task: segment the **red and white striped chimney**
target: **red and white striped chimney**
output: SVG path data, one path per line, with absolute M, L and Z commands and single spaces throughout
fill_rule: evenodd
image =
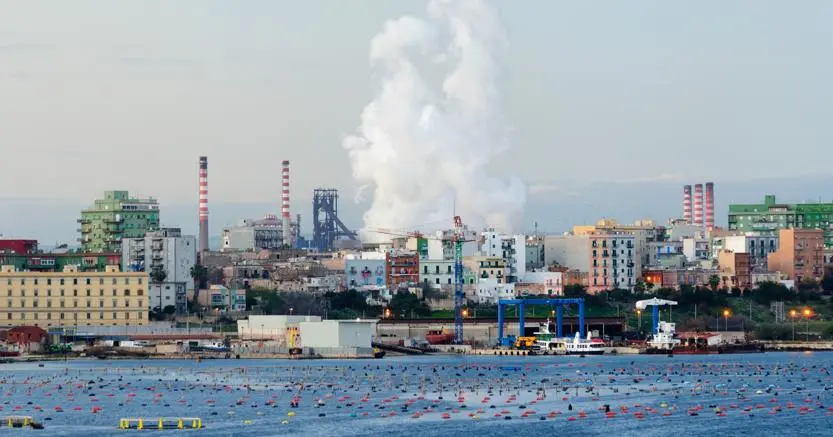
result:
M 207 177 L 207 157 L 202 155 L 199 159 L 199 245 L 200 253 L 208 252 L 208 203 L 207 196 L 208 192 Z
M 690 224 L 692 223 L 692 185 L 684 185 L 683 190 L 683 219 L 685 223 Z
M 293 244 L 292 239 L 290 207 L 289 163 L 291 163 L 287 160 L 282 161 L 282 162 L 282 188 L 281 195 L 282 205 L 281 209 L 282 225 L 282 231 L 283 245 L 291 248 Z
M 705 185 L 705 225 L 708 230 L 712 230 L 714 227 L 714 182 L 707 182 Z
M 694 212 L 693 210 L 694 222 L 695 225 L 703 225 L 703 184 L 694 184 L 694 200 L 693 204 Z

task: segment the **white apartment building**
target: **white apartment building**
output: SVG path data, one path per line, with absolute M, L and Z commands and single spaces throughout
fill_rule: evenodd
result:
M 723 243 L 724 249 L 739 253 L 750 253 L 750 268 L 764 273 L 767 269 L 767 255 L 776 251 L 779 246 L 779 239 L 777 235 L 764 236 L 758 233 L 748 233 L 744 235 L 733 235 L 724 237 Z
M 523 235 L 515 235 L 513 236 L 501 234 L 493 231 L 487 231 L 482 234 L 484 241 L 480 251 L 482 255 L 488 257 L 498 257 L 505 260 L 508 269 L 507 276 L 507 282 L 516 282 L 526 274 L 526 237 Z
M 187 292 L 194 292 L 194 282 L 190 271 L 197 261 L 197 244 L 195 236 L 183 236 L 179 228 L 164 228 L 157 231 L 149 232 L 142 238 L 135 238 L 123 239 L 122 246 L 122 270 L 128 272 L 151 272 L 155 266 L 160 266 L 166 273 L 165 281 L 161 284 L 163 290 L 171 290 L 176 293 L 172 303 L 163 300 L 162 307 L 169 305 L 175 305 L 178 311 L 183 312 Z M 150 309 L 154 307 L 154 294 L 158 297 L 158 293 L 150 293 L 150 298 L 148 302 Z
M 476 298 L 477 302 L 482 304 L 489 303 L 497 303 L 498 300 L 503 299 L 513 299 L 516 297 L 515 290 L 515 284 L 498 283 L 495 279 L 484 279 L 477 282 Z
M 419 278 L 420 282 L 428 285 L 434 288 L 441 288 L 445 286 L 453 285 L 454 277 L 454 265 L 453 261 L 433 260 L 420 260 L 420 273 Z

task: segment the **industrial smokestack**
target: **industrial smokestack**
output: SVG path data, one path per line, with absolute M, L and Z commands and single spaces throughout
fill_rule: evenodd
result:
M 201 254 L 208 251 L 208 203 L 207 196 L 208 192 L 207 181 L 207 157 L 202 155 L 199 159 L 199 249 Z
M 292 235 L 290 215 L 290 203 L 289 170 L 289 166 L 290 162 L 287 159 L 282 162 L 282 189 L 281 194 L 282 206 L 281 210 L 282 224 L 282 231 L 283 245 L 289 247 L 293 247 L 292 239 Z
M 714 182 L 707 182 L 705 185 L 705 225 L 708 230 L 712 230 L 714 227 Z
M 692 185 L 684 185 L 683 190 L 683 218 L 685 223 L 690 224 L 692 223 Z
M 694 187 L 694 213 L 693 213 L 695 225 L 703 225 L 703 184 L 695 184 Z

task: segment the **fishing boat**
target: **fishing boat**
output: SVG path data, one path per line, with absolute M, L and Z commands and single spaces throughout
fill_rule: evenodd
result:
M 453 339 L 453 334 L 443 329 L 437 330 L 428 330 L 425 338 L 428 343 L 432 345 L 437 345 L 450 344 Z
M 651 336 L 651 337 L 646 343 L 646 348 L 645 353 L 650 354 L 671 354 L 675 349 L 680 347 L 681 341 L 676 334 L 675 323 L 660 321 L 657 328 L 657 333 Z

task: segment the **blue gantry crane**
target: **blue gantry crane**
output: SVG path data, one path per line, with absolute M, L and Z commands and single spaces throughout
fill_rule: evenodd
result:
M 637 301 L 635 305 L 638 310 L 645 310 L 648 306 L 652 307 L 652 335 L 658 335 L 659 320 L 660 316 L 659 311 L 659 306 L 672 306 L 677 305 L 677 301 L 666 300 L 655 298 Z
M 464 340 L 463 325 L 463 308 L 465 303 L 463 286 L 464 282 L 463 277 L 463 244 L 465 241 L 465 231 L 462 224 L 462 220 L 460 216 L 454 216 L 454 237 L 453 241 L 454 245 L 454 301 L 455 321 L 454 344 L 463 344 Z

